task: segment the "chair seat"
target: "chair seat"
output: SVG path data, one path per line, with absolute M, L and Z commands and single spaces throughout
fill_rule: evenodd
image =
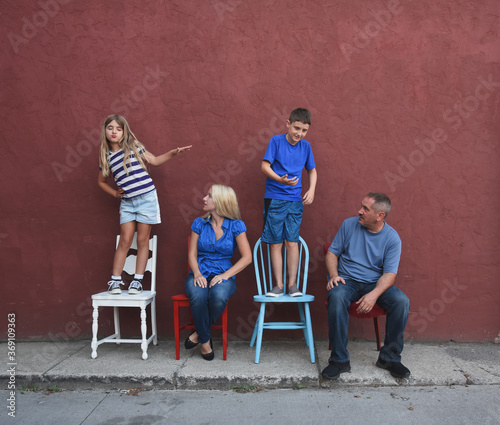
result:
M 171 298 L 172 301 L 187 302 L 189 303 L 189 298 L 184 294 L 176 294 L 178 295 L 173 295 Z
M 348 312 L 349 316 L 364 319 L 369 319 L 374 318 L 374 327 L 376 339 L 377 349 L 379 352 L 381 348 L 381 343 L 380 332 L 379 328 L 378 317 L 382 315 L 387 315 L 387 312 L 380 306 L 377 303 L 370 312 L 366 314 L 364 313 L 358 313 L 357 310 L 358 305 L 354 301 L 350 305 Z M 328 302 L 329 301 L 325 300 L 325 306 L 328 311 Z M 331 344 L 329 348 L 331 349 Z
M 375 318 L 382 315 L 386 315 L 387 314 L 385 310 L 377 304 L 376 304 L 370 312 L 365 314 L 366 313 L 358 313 L 357 310 L 358 305 L 354 302 L 350 305 L 349 311 L 349 315 L 353 316 L 354 317 L 367 319 L 371 318 Z
M 254 301 L 262 303 L 263 302 L 275 302 L 273 303 L 281 302 L 288 303 L 307 302 L 311 302 L 315 300 L 315 296 L 307 294 L 300 297 L 292 297 L 287 294 L 277 297 L 269 297 L 265 295 L 257 295 L 253 296 Z
M 131 304 L 132 306 L 136 306 L 140 302 L 151 302 L 156 295 L 156 291 L 143 291 L 139 294 L 131 295 L 128 292 L 124 291 L 120 294 L 111 294 L 107 292 L 101 292 L 92 295 L 92 301 L 97 301 L 100 306 L 112 306 L 118 304 L 123 307 L 126 307 L 127 304 Z

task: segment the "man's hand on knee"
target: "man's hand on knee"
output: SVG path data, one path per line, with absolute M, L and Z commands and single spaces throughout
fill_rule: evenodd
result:
M 339 283 L 341 283 L 345 285 L 345 281 L 342 277 L 338 276 L 335 277 L 330 279 L 328 282 L 326 287 L 327 291 L 328 291 L 334 288 L 334 287 L 338 286 Z
M 358 314 L 368 314 L 373 308 L 376 303 L 377 299 L 377 297 L 370 292 L 370 293 L 366 294 L 359 299 L 356 303 L 358 306 L 356 310 Z

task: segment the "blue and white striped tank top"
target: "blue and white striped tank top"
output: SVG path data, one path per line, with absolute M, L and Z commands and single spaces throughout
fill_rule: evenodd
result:
M 155 188 L 153 181 L 145 169 L 140 164 L 133 153 L 130 154 L 130 165 L 127 161 L 127 169 L 126 171 L 123 164 L 124 154 L 123 150 L 115 152 L 110 152 L 108 156 L 109 165 L 115 181 L 118 186 L 124 190 L 123 198 L 131 198 L 145 194 L 154 190 Z M 141 156 L 144 151 L 145 150 L 141 150 Z

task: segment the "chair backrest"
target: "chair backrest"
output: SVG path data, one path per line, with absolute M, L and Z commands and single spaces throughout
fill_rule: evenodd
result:
M 156 275 L 157 253 L 157 237 L 155 234 L 149 241 L 149 246 L 150 256 L 147 262 L 146 271 L 149 271 L 151 274 L 151 291 L 156 291 Z M 135 275 L 137 255 L 129 251 L 125 263 L 123 271 L 130 275 Z M 134 235 L 130 250 L 137 250 L 137 231 Z M 118 235 L 116 239 L 116 246 L 118 246 L 120 236 Z
M 264 242 L 259 238 L 254 247 L 253 254 L 253 260 L 256 278 L 258 293 L 260 295 L 264 295 L 273 288 L 273 275 L 271 263 L 270 245 Z M 297 289 L 306 295 L 309 266 L 309 251 L 306 243 L 302 237 L 299 237 L 299 260 L 297 276 Z M 288 289 L 287 280 L 287 270 L 286 247 L 283 243 L 283 279 L 285 291 Z

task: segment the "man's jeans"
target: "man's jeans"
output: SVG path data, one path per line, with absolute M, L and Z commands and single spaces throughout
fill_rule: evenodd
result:
M 377 284 L 367 284 L 345 279 L 346 285 L 340 283 L 329 291 L 327 296 L 328 304 L 329 337 L 332 348 L 330 361 L 337 362 L 347 362 L 350 358 L 347 350 L 349 317 L 348 312 L 351 303 L 357 301 L 364 295 L 373 290 Z M 377 304 L 387 311 L 385 343 L 380 351 L 380 357 L 384 360 L 394 362 L 400 362 L 404 343 L 404 331 L 408 317 L 409 309 L 409 298 L 395 286 L 391 286 L 377 299 Z
M 201 343 L 207 343 L 211 338 L 210 333 L 211 328 L 215 321 L 221 316 L 225 309 L 229 298 L 235 294 L 236 290 L 236 282 L 234 277 L 227 280 L 210 288 L 208 286 L 211 280 L 216 275 L 210 275 L 207 281 L 207 287 L 204 288 L 194 285 L 194 275 L 190 273 L 185 282 L 185 292 L 190 301 L 191 312 L 195 326 L 196 331 L 198 335 L 198 341 Z

